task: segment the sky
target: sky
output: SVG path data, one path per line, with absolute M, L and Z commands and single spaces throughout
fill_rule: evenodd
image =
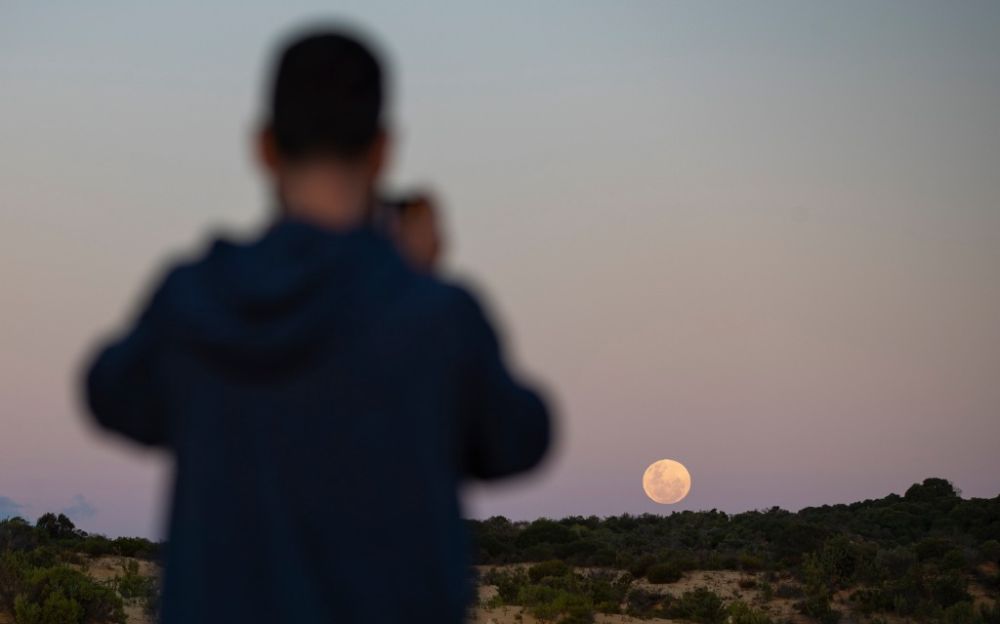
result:
M 444 201 L 450 245 L 446 274 L 473 280 L 486 294 L 518 368 L 544 384 L 558 405 L 559 444 L 535 474 L 494 485 L 470 485 L 465 494 L 468 515 L 518 517 L 804 507 L 881 497 L 932 475 L 951 479 L 968 497 L 1000 495 L 1000 4 L 994 2 L 651 2 L 358 3 L 280 2 L 8 2 L 0 3 L 0 345 L 0 516 L 65 510 L 83 529 L 114 535 L 162 536 L 169 457 L 131 447 L 97 432 L 81 409 L 77 390 L 81 361 L 99 338 L 128 319 L 136 298 L 167 261 L 196 252 L 218 231 L 250 232 L 268 219 L 268 197 L 248 150 L 272 48 L 292 28 L 321 19 L 347 20 L 374 35 L 391 62 L 394 100 L 390 118 L 397 140 L 388 186 L 429 185 Z M 683 461 L 693 477 L 691 493 L 678 505 L 658 506 L 642 493 L 645 466 L 662 457 Z

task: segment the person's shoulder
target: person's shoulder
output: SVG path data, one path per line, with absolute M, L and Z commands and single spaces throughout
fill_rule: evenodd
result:
M 224 236 L 211 236 L 189 249 L 169 254 L 149 281 L 150 286 L 146 295 L 147 309 L 150 313 L 157 312 L 161 315 L 169 315 L 178 304 L 178 301 L 190 298 L 191 294 L 204 289 L 205 274 L 209 267 L 218 264 L 221 258 L 237 251 L 246 244 Z
M 444 279 L 427 275 L 418 278 L 421 284 L 420 288 L 426 289 L 428 301 L 433 301 L 432 305 L 424 308 L 439 326 L 447 327 L 449 335 L 460 342 L 478 344 L 484 341 L 491 342 L 496 339 L 497 329 L 486 298 L 474 284 L 464 280 Z
M 480 298 L 476 293 L 476 288 L 463 281 L 443 278 L 428 274 L 414 273 L 412 281 L 412 295 L 432 306 L 436 312 L 459 318 L 481 314 Z

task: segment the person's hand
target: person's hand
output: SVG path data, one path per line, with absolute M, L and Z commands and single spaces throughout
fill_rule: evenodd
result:
M 401 209 L 395 224 L 395 235 L 401 254 L 419 270 L 430 272 L 437 268 L 444 246 L 443 236 L 438 211 L 432 199 L 428 195 L 420 194 L 409 199 Z

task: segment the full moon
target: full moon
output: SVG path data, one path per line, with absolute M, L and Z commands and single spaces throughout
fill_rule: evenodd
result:
M 679 462 L 669 459 L 662 459 L 651 464 L 644 472 L 642 482 L 644 491 L 650 499 L 657 503 L 664 504 L 671 504 L 679 502 L 686 497 L 690 490 L 691 484 L 691 476 L 685 466 Z

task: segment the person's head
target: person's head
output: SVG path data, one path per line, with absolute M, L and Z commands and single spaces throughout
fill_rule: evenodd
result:
M 356 37 L 340 31 L 328 30 L 297 37 L 282 49 L 272 80 L 267 118 L 258 138 L 260 160 L 274 181 L 285 209 L 324 212 L 334 208 L 343 212 L 347 204 L 361 204 L 371 192 L 386 160 L 387 138 L 382 116 L 385 92 L 382 69 L 374 53 Z

